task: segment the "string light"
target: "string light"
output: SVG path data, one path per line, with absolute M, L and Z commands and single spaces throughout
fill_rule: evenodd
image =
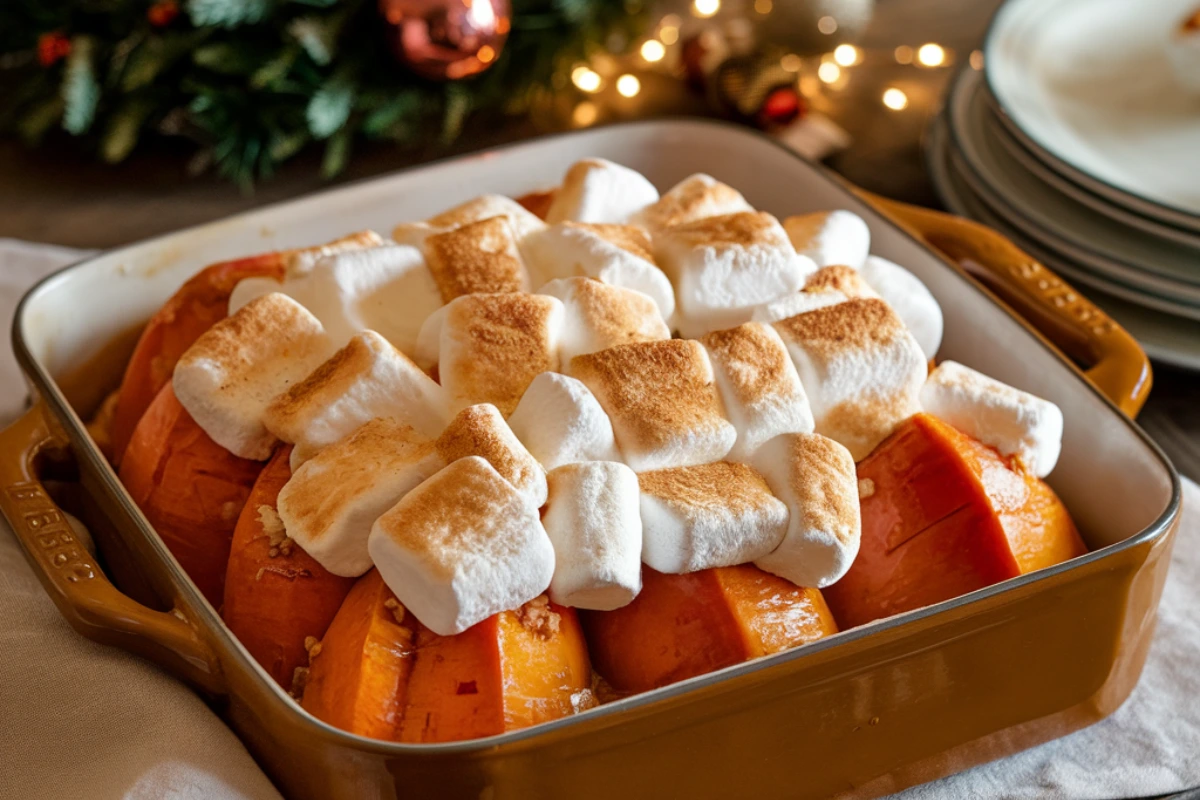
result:
M 980 50 L 975 50 L 970 54 L 969 61 L 970 65 L 974 70 L 979 71 L 983 69 L 984 65 L 984 53 Z
M 838 28 L 838 22 L 831 16 L 826 15 L 818 19 L 817 26 L 819 31 L 823 34 L 830 35 L 836 32 Z
M 679 30 L 677 26 L 668 25 L 664 25 L 660 27 L 659 36 L 660 40 L 666 45 L 672 45 L 678 40 Z
M 860 61 L 860 51 L 854 45 L 848 44 L 842 44 L 837 46 L 833 52 L 834 61 L 839 65 L 843 67 L 847 67 L 852 66 Z
M 907 95 L 901 90 L 892 86 L 883 93 L 882 100 L 883 104 L 889 109 L 897 111 L 902 110 L 907 107 L 909 101 Z
M 573 122 L 580 127 L 585 127 L 594 123 L 598 117 L 598 109 L 596 105 L 590 101 L 583 101 L 576 106 L 572 115 Z
M 754 10 L 758 13 L 762 15 L 770 14 L 773 9 L 773 0 L 755 0 L 754 5 Z
M 835 83 L 841 76 L 841 69 L 836 63 L 830 62 L 823 62 L 818 68 L 818 76 L 823 83 L 830 84 Z
M 596 72 L 588 67 L 583 65 L 579 65 L 572 70 L 571 79 L 575 86 L 581 90 L 590 93 L 598 91 L 601 87 L 603 82 L 601 76 Z
M 921 46 L 917 51 L 917 59 L 920 64 L 927 67 L 935 67 L 943 65 L 946 59 L 946 52 L 940 45 L 933 43 L 928 43 Z
M 706 18 L 711 17 L 719 11 L 721 3 L 720 0 L 693 0 L 692 9 L 692 13 L 701 18 Z
M 802 60 L 797 54 L 787 54 L 780 58 L 780 66 L 784 69 L 791 72 L 798 72 L 802 66 Z
M 620 76 L 616 83 L 617 91 L 624 97 L 631 98 L 637 95 L 640 91 L 641 87 L 639 79 L 635 76 L 627 73 Z
M 670 27 L 678 28 L 682 23 L 680 16 L 674 13 L 665 15 L 662 19 L 661 26 Z
M 907 65 L 912 63 L 914 55 L 912 47 L 905 45 L 900 45 L 894 49 L 894 57 L 896 62 L 903 65 Z
M 641 55 L 644 60 L 651 63 L 661 61 L 665 55 L 665 47 L 661 42 L 655 39 L 650 39 L 644 42 L 640 50 Z
M 496 57 L 496 51 L 491 45 L 483 45 L 478 51 L 476 55 L 480 62 L 486 64 L 492 62 Z

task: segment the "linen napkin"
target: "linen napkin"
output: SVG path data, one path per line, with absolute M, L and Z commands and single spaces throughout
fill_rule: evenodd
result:
M 148 663 L 114 648 L 101 647 L 74 633 L 63 621 L 27 565 L 10 530 L 0 522 L 0 720 L 0 799 L 88 796 L 94 798 L 276 798 L 278 794 L 230 730 L 189 689 Z M 1200 623 L 1200 487 L 1184 479 L 1184 515 L 1160 609 L 1157 634 L 1141 679 L 1131 698 L 1114 715 L 1092 727 L 1009 758 L 900 793 L 904 800 L 1067 797 L 1097 800 L 1165 794 L 1200 785 Z M 82 257 L 82 252 L 0 239 L 0 320 L 9 320 L 24 289 L 48 271 Z M 25 404 L 25 389 L 10 352 L 6 327 L 0 355 L 0 421 L 12 420 Z

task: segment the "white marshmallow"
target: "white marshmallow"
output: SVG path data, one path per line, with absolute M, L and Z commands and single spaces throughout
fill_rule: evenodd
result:
M 201 335 L 178 361 L 173 376 L 173 388 L 180 402 L 201 428 L 216 442 L 239 457 L 262 460 L 269 458 L 277 439 L 263 425 L 264 412 L 275 397 L 299 381 L 332 354 L 335 347 L 317 319 L 304 308 L 286 295 L 273 293 L 254 300 Z
M 655 242 L 659 262 L 676 288 L 678 307 L 678 327 L 685 337 L 696 337 L 708 331 L 731 327 L 750 320 L 756 307 L 797 292 L 803 285 L 806 275 L 816 269 L 810 260 L 797 256 L 778 222 L 769 213 L 743 212 L 677 225 L 658 233 Z
M 710 217 L 753 211 L 753 207 L 734 189 L 703 173 L 696 173 L 683 180 L 669 190 L 655 203 L 646 208 L 634 221 L 656 232 L 672 226 L 691 222 Z
M 524 250 L 524 240 L 529 234 L 545 227 L 545 223 L 514 200 L 500 195 L 482 195 L 421 222 L 401 223 L 393 229 L 392 238 L 398 243 L 424 248 L 426 241 L 430 236 L 459 228 L 465 225 L 498 216 L 504 216 L 508 221 L 519 248 Z
M 330 572 L 345 577 L 361 575 L 372 567 L 367 541 L 374 521 L 409 492 L 443 466 L 431 443 L 408 426 L 385 417 L 369 421 L 348 437 L 326 448 L 298 467 L 278 495 L 277 510 L 288 536 Z
M 546 222 L 552 224 L 565 221 L 574 221 L 600 223 L 625 223 L 660 198 L 657 191 L 646 178 L 636 171 L 610 161 L 595 158 L 581 160 L 570 167 L 546 214 Z
M 757 322 L 772 323 L 817 309 L 843 302 L 850 298 L 838 291 L 824 291 L 816 292 L 800 291 L 755 308 L 752 314 L 752 320 Z
M 903 421 L 919 410 L 919 394 L 928 370 L 923 352 L 898 316 L 883 300 L 859 297 L 782 320 L 774 324 L 789 351 L 810 401 L 816 431 L 844 445 L 857 461 L 864 458 Z
M 639 473 L 640 507 L 643 529 L 642 560 L 658 572 L 677 574 L 753 561 L 773 551 L 782 541 L 788 526 L 788 508 L 772 494 L 764 478 L 748 465 L 729 462 L 718 462 L 708 464 Z
M 626 605 L 636 597 L 641 587 L 642 525 L 639 510 L 639 486 L 637 477 L 626 465 L 610 462 L 590 462 L 565 465 L 552 470 L 547 476 L 550 490 L 547 506 L 542 522 L 555 550 L 555 570 L 549 591 L 550 599 L 559 605 L 596 610 L 610 610 Z
M 616 440 L 626 463 L 638 472 L 668 467 L 700 464 L 721 459 L 730 451 L 736 440 L 736 429 L 725 419 L 723 407 L 715 386 L 712 366 L 702 344 L 693 340 L 673 339 L 624 345 L 573 358 L 569 371 L 589 388 L 611 420 Z
M 442 329 L 450 304 L 446 304 L 425 319 L 418 334 L 417 340 L 412 356 L 415 363 L 427 372 L 432 372 L 437 369 L 440 353 Z
M 285 278 L 293 278 L 307 273 L 320 261 L 330 255 L 362 249 L 381 247 L 388 243 L 376 232 L 369 230 L 362 230 L 318 246 L 283 251 L 285 270 Z
M 855 213 L 845 210 L 836 210 L 788 217 L 782 223 L 797 253 L 808 256 L 820 267 L 835 265 L 845 265 L 856 269 L 861 268 L 868 255 L 870 246 L 870 231 L 865 221 Z
M 447 464 L 471 456 L 481 456 L 536 509 L 545 503 L 547 495 L 545 471 L 519 440 L 494 405 L 480 404 L 464 409 L 456 415 L 435 442 L 435 448 L 442 463 Z
M 611 422 L 594 396 L 582 382 L 558 373 L 546 372 L 537 376 L 530 384 L 507 422 L 517 437 L 537 460 L 549 471 L 570 463 L 588 461 L 620 461 Z
M 1064 423 L 1062 412 L 1057 405 L 1008 385 L 953 361 L 945 361 L 938 365 L 925 382 L 919 397 L 924 410 L 966 434 L 997 449 L 1002 455 L 1015 457 L 1036 477 L 1045 477 L 1053 470 L 1060 454 Z
M 449 305 L 442 321 L 439 342 L 438 378 L 448 394 L 452 412 L 479 403 L 492 403 L 505 415 L 511 414 L 532 379 L 544 371 L 559 371 L 559 353 L 564 314 L 562 302 L 550 296 L 508 293 L 467 295 L 456 299 Z
M 364 331 L 351 338 L 348 344 L 306 378 L 275 399 L 266 410 L 263 418 L 266 428 L 280 439 L 295 444 L 291 458 L 293 470 L 321 449 L 334 443 L 374 417 L 391 417 L 414 428 L 419 435 L 431 440 L 443 429 L 447 420 L 445 391 L 407 357 L 374 331 Z
M 435 634 L 446 636 L 457 634 L 497 613 L 516 608 L 542 594 L 550 584 L 555 569 L 555 552 L 534 508 L 482 458 L 473 456 L 455 461 L 410 492 L 375 522 L 368 540 L 369 552 L 383 579 L 401 603 Z
M 531 234 L 526 240 L 524 250 L 533 283 L 537 287 L 554 279 L 580 276 L 593 278 L 607 284 L 643 292 L 654 300 L 663 319 L 670 321 L 676 307 L 674 289 L 668 279 L 655 262 L 650 239 L 644 231 L 634 226 L 575 223 L 562 223 Z
M 424 251 L 432 276 L 440 291 L 442 302 L 449 302 L 459 296 L 474 293 L 524 292 L 530 291 L 530 281 L 508 219 L 502 215 L 463 225 L 455 229 L 430 235 L 424 241 Z
M 234 313 L 253 298 L 272 292 L 280 292 L 293 298 L 320 320 L 334 342 L 340 346 L 356 333 L 368 329 L 375 330 L 404 352 L 411 353 L 415 347 L 418 333 L 424 320 L 442 305 L 441 296 L 420 252 L 409 246 L 385 246 L 326 255 L 301 274 L 280 283 L 267 278 L 248 278 L 238 283 L 230 297 L 230 313 Z
M 762 444 L 780 434 L 813 431 L 814 422 L 808 399 L 785 345 L 775 330 L 767 324 L 751 322 L 732 329 L 710 333 L 701 340 L 708 353 L 727 416 L 737 430 L 737 440 L 727 459 L 746 463 Z
M 898 314 L 921 347 L 927 359 L 934 358 L 940 346 L 943 334 L 943 315 L 938 303 L 924 283 L 912 273 L 891 261 L 873 255 L 868 257 L 861 271 L 861 275 L 872 287 Z
M 848 571 L 857 555 L 861 540 L 861 520 L 857 478 L 854 460 L 845 447 L 821 435 L 799 433 L 779 436 L 764 445 L 755 455 L 754 465 L 762 473 L 772 492 L 786 503 L 790 513 L 786 535 L 777 548 L 754 560 L 757 566 L 803 587 L 823 588 L 836 582 Z
M 670 339 L 670 331 L 653 300 L 642 292 L 609 285 L 590 278 L 577 277 L 554 280 L 542 286 L 538 293 L 555 297 L 562 301 L 565 310 L 560 357 L 565 364 L 574 356 L 598 351 L 620 344 L 666 339 Z

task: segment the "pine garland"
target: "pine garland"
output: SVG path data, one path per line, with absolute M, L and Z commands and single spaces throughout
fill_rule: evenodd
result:
M 108 163 L 123 161 L 148 136 L 184 136 L 196 142 L 193 169 L 211 166 L 246 189 L 310 145 L 324 146 L 323 175 L 336 175 L 350 159 L 355 139 L 386 140 L 409 146 L 450 143 L 475 116 L 520 113 L 551 93 L 552 81 L 619 32 L 629 42 L 643 20 L 613 0 L 513 0 L 513 27 L 498 62 L 479 77 L 442 84 L 418 78 L 395 60 L 386 41 L 386 24 L 371 0 L 0 0 L 0 129 L 36 145 L 59 127 Z

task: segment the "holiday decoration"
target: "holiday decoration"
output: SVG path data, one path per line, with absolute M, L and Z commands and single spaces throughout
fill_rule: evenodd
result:
M 389 36 L 393 51 L 399 60 L 419 75 L 437 80 L 466 78 L 489 68 L 498 58 L 511 26 L 511 10 L 508 0 L 380 0 L 380 11 L 390 27 Z
M 856 40 L 862 34 L 873 13 L 875 0 L 778 0 L 772 3 L 770 13 L 758 15 L 757 33 L 762 43 L 777 45 L 799 54 L 816 54 L 831 50 L 836 43 Z
M 323 174 L 335 175 L 345 167 L 358 140 L 383 140 L 414 147 L 446 146 L 467 126 L 504 114 L 526 114 L 570 82 L 571 69 L 617 41 L 634 45 L 643 17 L 610 0 L 105 0 L 0 0 L 0 128 L 36 145 L 63 129 L 109 163 L 123 160 L 148 136 L 184 137 L 196 143 L 191 169 L 213 165 L 219 173 L 247 188 L 311 144 L 324 147 Z

